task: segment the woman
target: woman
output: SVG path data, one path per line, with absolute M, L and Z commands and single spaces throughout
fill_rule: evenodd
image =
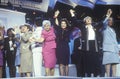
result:
M 71 61 L 72 59 L 73 64 L 75 64 L 77 73 L 77 77 L 81 77 L 83 74 L 82 61 L 82 50 L 81 52 L 82 44 L 81 33 L 80 29 L 78 32 L 79 34 L 78 33 L 79 37 L 78 37 L 74 40 L 74 44 L 73 53 L 71 56 Z
M 4 43 L 4 50 L 6 54 L 7 66 L 9 67 L 9 71 L 10 77 L 16 77 L 16 68 L 15 64 L 16 52 L 16 40 L 14 35 L 12 31 L 15 30 L 13 28 L 9 28 L 7 31 L 7 36 L 9 36 L 5 38 Z
M 3 47 L 3 30 L 4 32 L 3 27 L 0 27 L 0 78 L 2 78 L 2 72 L 3 60 L 3 49 L 2 51 Z
M 45 69 L 46 76 L 53 76 L 54 74 L 54 70 L 56 63 L 56 42 L 55 41 L 56 37 L 54 31 L 54 30 L 51 26 L 51 24 L 49 20 L 44 20 L 42 24 L 44 29 L 42 32 L 42 36 L 43 40 L 42 39 L 43 45 L 43 50 L 42 48 L 43 52 L 42 55 L 43 53 L 43 58 Z
M 31 42 L 30 39 L 31 35 L 32 37 L 32 32 L 30 30 L 30 25 L 23 25 L 24 31 L 22 32 L 24 32 L 22 36 L 21 35 L 21 39 L 20 43 L 21 41 L 20 50 L 21 55 L 20 58 L 21 56 L 20 60 L 21 66 L 20 64 L 21 70 L 20 69 L 21 73 L 25 73 L 27 77 L 30 77 L 31 75 L 31 73 L 33 69 L 32 70 L 33 64 L 33 58 L 32 60 L 33 56 L 32 58 L 32 53 L 30 49 Z
M 65 18 L 61 19 L 60 23 L 59 23 L 57 18 L 60 12 L 57 10 L 54 15 L 55 21 L 55 25 L 56 35 L 57 49 L 56 50 L 57 62 L 59 65 L 59 69 L 61 77 L 62 76 L 68 76 L 69 68 L 68 66 L 69 62 L 70 52 L 69 48 L 69 44 L 68 44 L 70 41 L 69 37 L 72 30 L 73 29 L 69 28 L 69 25 L 67 19 L 63 19 Z
M 110 77 L 110 70 L 112 67 L 112 77 L 115 77 L 116 75 L 116 66 L 119 62 L 119 51 L 118 42 L 117 42 L 115 30 L 113 28 L 113 18 L 111 18 L 110 15 L 106 15 L 110 17 L 110 18 L 107 18 L 109 19 L 105 22 L 103 32 L 103 65 L 105 65 L 105 66 L 107 77 Z M 111 13 L 112 13 L 111 9 L 110 12 Z
M 42 56 L 42 43 L 36 42 L 38 41 L 33 41 L 32 46 L 31 44 L 31 48 L 33 55 L 33 71 L 34 77 L 38 77 L 42 76 L 42 59 L 43 61 Z M 33 32 L 33 36 L 31 37 L 31 41 L 32 39 L 35 40 L 33 39 L 39 40 L 41 36 L 42 31 L 42 27 L 40 26 L 40 22 L 38 21 L 36 21 L 36 27 L 34 31 Z
M 83 58 L 82 59 L 83 65 L 82 63 L 83 75 L 81 76 L 85 77 L 85 76 L 89 77 L 93 75 L 95 77 L 99 75 L 101 70 L 100 69 L 100 64 L 101 66 L 100 60 L 100 56 L 99 51 L 100 53 L 99 48 L 99 42 L 98 37 L 99 31 L 103 25 L 103 23 L 106 21 L 107 17 L 105 18 L 104 22 L 100 22 L 95 23 L 93 22 L 91 17 L 89 16 L 86 17 L 82 20 L 84 21 L 79 21 L 76 19 L 74 10 L 70 10 L 70 13 L 72 17 L 72 23 L 76 26 L 80 28 L 82 35 L 82 52 L 83 50 L 82 55 Z M 112 15 L 109 13 L 109 9 L 107 12 L 108 15 Z
M 15 36 L 16 42 L 16 47 L 17 47 L 16 51 L 16 55 L 15 64 L 17 68 L 18 66 L 18 70 L 19 76 L 23 76 L 22 75 L 20 72 L 20 37 L 22 32 L 22 28 L 24 27 L 20 26 L 20 28 L 16 26 L 14 28 L 14 31 L 12 31 Z M 21 30 L 21 34 L 20 32 Z

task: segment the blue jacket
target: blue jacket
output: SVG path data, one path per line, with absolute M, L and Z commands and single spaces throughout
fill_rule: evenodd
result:
M 119 49 L 117 40 L 115 30 L 111 27 L 107 25 L 107 21 L 104 21 L 104 25 L 103 34 L 103 51 L 111 52 L 118 53 L 119 53 Z

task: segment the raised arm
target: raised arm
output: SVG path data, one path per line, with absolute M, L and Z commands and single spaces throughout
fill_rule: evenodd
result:
M 30 39 L 32 35 L 32 33 L 31 31 L 28 35 L 27 33 L 22 35 L 21 38 L 25 43 L 30 42 Z
M 12 32 L 15 36 L 15 40 L 18 42 L 20 42 L 20 33 L 17 33 L 18 29 L 17 31 L 15 27 L 14 30 L 11 30 Z
M 75 11 L 73 9 L 69 9 L 71 10 L 69 11 L 71 16 L 71 22 L 72 26 L 77 27 L 81 29 L 83 24 L 84 24 L 82 20 L 78 20 L 75 15 Z
M 71 17 L 75 17 L 75 11 L 72 9 L 70 9 L 70 13 Z
M 112 13 L 112 10 L 110 9 L 108 9 L 106 15 L 106 17 L 102 23 L 103 25 L 102 24 L 103 28 L 102 30 L 105 30 L 107 27 L 107 21 L 110 17 Z
M 104 19 L 103 23 L 107 22 L 108 18 L 111 16 L 112 12 L 112 10 L 110 9 L 108 9 L 105 20 Z
M 91 24 L 97 29 L 101 29 L 102 27 L 102 31 L 104 29 L 106 29 L 107 25 L 106 26 L 107 22 L 107 21 L 110 17 L 112 13 L 112 10 L 110 9 L 108 9 L 106 15 L 106 17 L 103 21 L 99 22 L 95 22 Z
M 60 11 L 58 10 L 54 12 L 56 13 L 54 15 L 55 23 L 58 27 L 59 25 L 58 16 L 60 13 Z

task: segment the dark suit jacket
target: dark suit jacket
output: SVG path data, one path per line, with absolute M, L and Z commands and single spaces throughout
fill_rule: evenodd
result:
M 79 37 L 75 39 L 74 42 L 74 47 L 73 52 L 75 53 L 79 53 L 81 51 L 77 48 L 81 46 L 81 40 L 80 39 L 82 38 Z
M 10 41 L 8 37 L 6 39 L 5 37 L 4 44 L 4 50 L 8 52 L 10 51 L 9 42 Z M 15 44 L 15 39 L 12 39 L 12 43 Z M 15 47 L 14 50 L 16 49 Z
M 78 64 L 80 62 L 81 56 L 81 50 L 80 50 L 77 48 L 81 46 L 81 40 L 80 39 L 82 38 L 79 37 L 75 39 L 74 42 L 74 47 L 73 52 L 71 56 L 72 63 L 74 64 Z
M 8 66 L 14 66 L 15 64 L 16 51 L 16 47 L 15 46 L 14 51 L 10 51 L 10 47 L 9 42 L 10 41 L 8 37 L 4 39 L 4 49 L 5 53 Z M 12 39 L 12 43 L 15 44 L 15 39 Z
M 72 25 L 77 27 L 80 28 L 82 35 L 82 50 L 87 51 L 89 51 L 89 47 L 88 36 L 88 32 L 85 26 L 85 23 L 84 22 L 79 20 L 79 21 L 75 18 L 77 17 L 72 17 L 71 22 L 72 20 Z M 102 22 L 97 22 L 99 23 L 92 23 L 92 25 L 94 29 L 96 35 L 95 42 L 95 46 L 96 44 L 95 48 L 96 46 L 95 52 L 98 52 L 99 49 L 97 48 L 99 47 L 98 44 L 98 38 L 97 37 L 99 33 L 100 28 L 104 25 L 103 24 Z

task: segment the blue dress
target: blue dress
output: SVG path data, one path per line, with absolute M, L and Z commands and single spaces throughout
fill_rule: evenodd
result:
M 18 66 L 20 65 L 20 42 L 16 41 L 17 49 L 16 50 L 16 54 L 15 65 Z M 16 38 L 19 39 L 20 39 L 20 35 L 18 34 L 16 34 Z

